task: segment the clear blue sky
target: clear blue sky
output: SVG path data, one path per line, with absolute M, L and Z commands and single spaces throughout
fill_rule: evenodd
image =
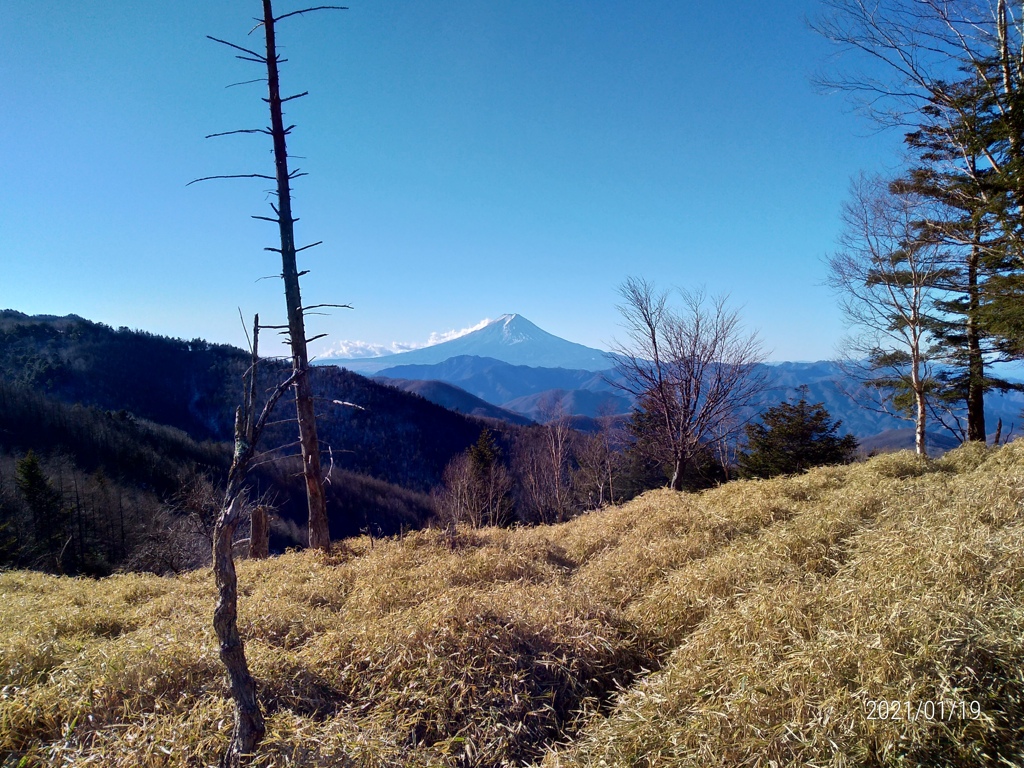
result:
M 829 358 L 843 329 L 820 262 L 837 239 L 839 209 L 852 176 L 896 164 L 899 135 L 876 135 L 839 95 L 821 96 L 809 82 L 831 51 L 804 23 L 818 8 L 812 0 L 686 4 L 677 0 L 444 0 L 352 0 L 350 10 L 289 19 L 280 26 L 285 91 L 311 93 L 289 107 L 295 163 L 312 174 L 295 184 L 299 242 L 325 241 L 305 258 L 305 303 L 353 303 L 355 310 L 312 319 L 312 332 L 331 333 L 316 349 L 347 340 L 413 342 L 515 311 L 554 334 L 599 348 L 619 335 L 616 288 L 628 274 L 729 294 L 778 359 Z M 237 61 L 230 50 L 204 39 L 207 34 L 259 48 L 258 33 L 245 37 L 261 7 L 258 1 L 160 3 L 5 0 L 0 59 L 0 305 L 31 313 L 77 314 L 113 325 L 240 344 L 245 342 L 236 307 L 272 321 L 284 315 L 279 280 L 256 280 L 276 273 L 273 225 L 248 218 L 269 213 L 265 181 L 216 181 L 185 187 L 190 179 L 215 173 L 272 172 L 267 136 L 202 139 L 209 132 L 266 125 L 261 84 L 224 89 L 227 84 L 260 76 L 256 65 Z M 305 6 L 277 0 L 277 14 Z

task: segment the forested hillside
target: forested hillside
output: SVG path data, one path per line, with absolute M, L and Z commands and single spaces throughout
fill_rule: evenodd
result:
M 204 504 L 212 510 L 229 461 L 234 408 L 241 402 L 243 374 L 249 364 L 249 354 L 228 346 L 172 339 L 123 328 L 115 329 L 77 317 L 32 317 L 9 310 L 0 312 L 0 485 L 8 529 L 23 531 L 8 543 L 5 562 L 73 572 L 105 572 L 130 558 L 150 530 L 182 516 L 184 490 L 199 477 L 206 486 Z M 328 482 L 332 535 L 339 537 L 366 531 L 383 535 L 422 526 L 434 510 L 428 492 L 440 483 L 447 462 L 475 442 L 486 424 L 350 372 L 327 366 L 312 371 Z M 253 472 L 254 495 L 265 496 L 277 511 L 274 538 L 277 547 L 301 543 L 305 512 L 304 488 L 295 476 L 294 404 L 281 401 L 263 443 L 270 452 Z M 64 535 L 48 537 L 44 547 L 14 522 L 32 518 L 17 482 L 18 464 L 31 449 L 39 458 Z M 265 390 L 287 374 L 283 364 L 268 362 L 261 378 Z M 114 494 L 93 494 L 86 506 L 82 490 L 98 477 Z M 126 515 L 125 498 L 139 507 Z
M 0 311 L 0 378 L 67 403 L 80 403 L 114 411 L 125 410 L 138 417 L 183 430 L 197 439 L 229 440 L 231 433 L 231 414 L 241 393 L 241 377 L 249 363 L 247 353 L 226 345 L 212 345 L 197 339 L 189 342 L 122 328 L 118 330 L 71 315 L 64 317 L 33 317 L 9 310 Z
M 80 403 L 131 415 L 182 430 L 195 440 L 230 440 L 235 407 L 241 402 L 242 376 L 250 363 L 247 352 L 225 345 L 212 345 L 200 340 L 185 341 L 122 328 L 117 330 L 73 316 L 61 318 L 31 317 L 8 310 L 0 312 L 0 379 L 66 403 Z M 319 429 L 337 467 L 424 491 L 435 485 L 451 455 L 468 447 L 478 436 L 483 425 L 417 397 L 377 384 L 357 374 L 330 366 L 317 366 L 311 374 L 318 403 Z M 279 424 L 267 434 L 267 447 L 294 442 L 292 427 Z M 285 365 L 269 362 L 264 365 L 264 386 L 269 387 L 285 375 Z M 274 416 L 289 419 L 294 406 L 283 400 Z M 355 409 L 334 401 L 360 406 Z
M 193 567 L 206 561 L 208 550 L 202 543 L 203 512 L 208 519 L 213 510 L 197 508 L 200 488 L 207 506 L 215 500 L 214 482 L 225 472 L 230 456 L 229 445 L 206 441 L 200 444 L 178 429 L 137 418 L 126 411 L 110 412 L 92 406 L 70 405 L 0 380 L 0 566 L 34 567 L 63 573 L 102 575 L 121 565 L 161 572 Z

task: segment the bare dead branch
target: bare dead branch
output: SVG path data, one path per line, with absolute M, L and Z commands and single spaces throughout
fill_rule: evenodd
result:
M 247 344 L 251 354 L 255 354 L 253 346 L 252 341 L 249 336 L 247 327 L 246 327 L 244 319 L 242 315 L 240 307 L 237 307 L 238 312 L 241 323 L 247 339 Z M 257 316 L 257 326 L 258 324 L 258 314 Z
M 265 83 L 267 78 L 257 78 L 250 80 L 237 82 L 228 85 L 224 88 L 236 87 L 237 86 L 256 83 Z
M 348 10 L 348 7 L 336 6 L 317 6 L 287 13 L 274 18 L 275 23 L 287 18 L 294 16 L 321 10 Z
M 274 177 L 262 174 L 234 174 L 230 175 L 220 175 L 198 178 L 187 183 L 186 186 L 196 183 L 209 180 L 218 179 L 260 178 L 261 179 L 275 180 Z
M 265 129 L 240 129 L 231 131 L 221 132 L 207 135 L 203 138 L 209 138 L 225 136 L 237 134 L 249 134 L 260 133 L 269 135 L 269 131 Z
M 317 242 L 301 247 L 295 249 L 296 253 L 321 245 L 324 241 L 317 241 Z
M 214 41 L 251 55 L 256 58 L 256 60 L 262 63 L 266 63 L 266 58 L 260 54 L 254 51 L 218 38 L 208 35 L 207 38 Z
M 299 310 L 305 312 L 311 309 L 324 308 L 340 308 L 353 309 L 352 305 L 346 304 L 320 304 L 310 305 L 306 307 L 301 307 Z
M 334 404 L 340 405 L 345 407 L 349 407 L 364 411 L 368 409 L 348 401 L 332 400 L 331 402 Z

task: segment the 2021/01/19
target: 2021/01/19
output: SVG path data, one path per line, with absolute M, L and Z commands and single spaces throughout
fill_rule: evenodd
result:
M 867 700 L 864 704 L 868 720 L 905 720 L 913 722 L 919 720 L 929 720 L 950 721 L 956 719 L 977 719 L 981 717 L 981 705 L 978 701 L 935 700 L 923 700 L 918 702 L 878 699 L 880 700 Z

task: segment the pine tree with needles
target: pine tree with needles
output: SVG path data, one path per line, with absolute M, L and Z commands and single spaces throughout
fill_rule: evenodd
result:
M 801 387 L 801 396 L 797 403 L 782 403 L 767 410 L 759 422 L 746 425 L 747 450 L 739 455 L 740 472 L 744 478 L 768 478 L 786 474 L 796 474 L 817 466 L 849 463 L 856 457 L 857 441 L 853 435 L 838 436 L 842 421 L 833 421 L 823 403 L 807 403 L 807 387 Z

